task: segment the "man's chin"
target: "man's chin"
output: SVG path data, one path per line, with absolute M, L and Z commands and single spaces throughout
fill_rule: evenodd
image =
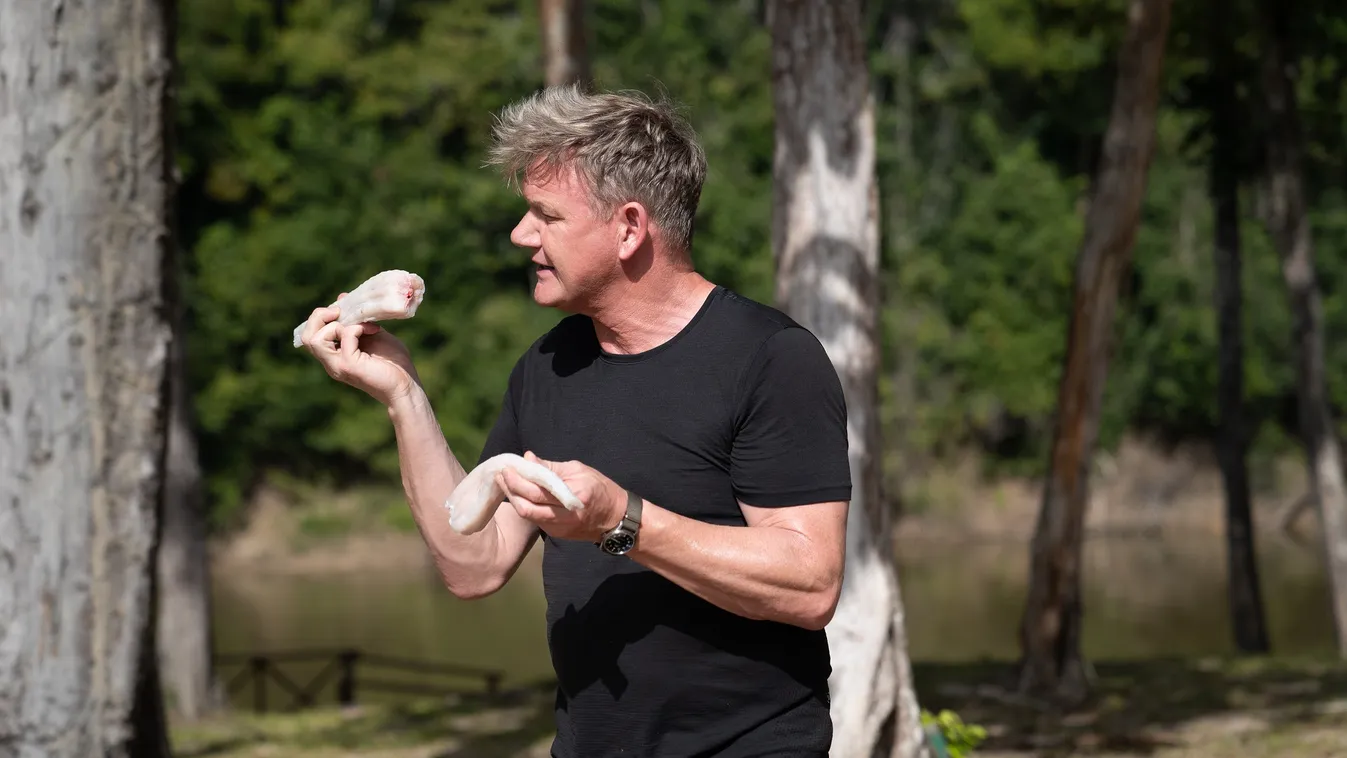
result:
M 543 283 L 536 283 L 533 288 L 532 292 L 532 296 L 534 300 L 538 305 L 546 307 L 560 308 L 564 309 L 565 302 L 565 298 L 553 287 Z

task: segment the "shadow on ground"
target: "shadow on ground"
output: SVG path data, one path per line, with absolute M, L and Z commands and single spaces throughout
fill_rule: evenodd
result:
M 231 758 L 264 754 L 325 755 L 336 749 L 377 755 L 400 756 L 413 747 L 417 755 L 446 758 L 519 758 L 530 754 L 553 733 L 554 683 L 545 681 L 493 697 L 473 696 L 450 699 L 424 699 L 402 704 L 361 706 L 344 710 L 330 708 L 268 715 L 233 714 L 214 725 L 204 724 L 178 730 L 174 754 L 181 758 Z
M 1066 710 L 1017 694 L 1015 666 L 1007 663 L 914 663 L 914 679 L 923 708 L 933 711 L 952 709 L 966 722 L 987 727 L 989 736 L 981 748 L 986 751 L 1031 751 L 1043 757 L 1102 753 L 1144 756 L 1197 739 L 1216 739 L 1239 731 L 1282 730 L 1330 724 L 1347 728 L 1347 664 L 1253 658 L 1095 663 L 1095 693 L 1081 706 Z

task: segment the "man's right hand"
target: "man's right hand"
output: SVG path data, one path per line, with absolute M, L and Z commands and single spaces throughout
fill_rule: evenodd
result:
M 331 377 L 365 392 L 386 406 L 410 393 L 419 382 L 409 351 L 402 342 L 375 324 L 369 323 L 344 326 L 337 322 L 341 312 L 336 307 L 319 307 L 312 312 L 302 332 L 301 341 Z

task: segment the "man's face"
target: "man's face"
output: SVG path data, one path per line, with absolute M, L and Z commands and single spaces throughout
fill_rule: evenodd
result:
M 584 185 L 571 168 L 551 173 L 538 182 L 530 176 L 521 183 L 528 210 L 511 233 L 511 240 L 515 245 L 531 250 L 537 278 L 533 293 L 535 301 L 541 305 L 577 312 L 591 304 L 607 285 L 620 276 L 621 270 L 617 254 L 618 230 L 612 219 L 596 218 L 590 206 Z

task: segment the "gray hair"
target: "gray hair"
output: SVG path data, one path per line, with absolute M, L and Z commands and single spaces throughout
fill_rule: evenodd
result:
M 551 86 L 506 107 L 496 118 L 489 164 L 499 166 L 513 183 L 522 175 L 547 174 L 571 162 L 588 189 L 597 213 L 608 213 L 621 203 L 639 201 L 676 249 L 690 250 L 695 215 L 707 169 L 705 155 L 692 128 L 668 101 L 654 100 L 639 92 L 588 94 L 573 85 Z

